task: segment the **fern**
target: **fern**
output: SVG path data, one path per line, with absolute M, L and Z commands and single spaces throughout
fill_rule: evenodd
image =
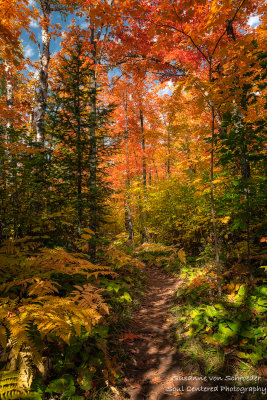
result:
M 104 289 L 96 289 L 93 285 L 89 284 L 86 285 L 82 287 L 78 286 L 75 286 L 76 290 L 72 293 L 74 296 L 73 301 L 77 304 L 82 308 L 92 308 L 99 311 L 102 314 L 109 314 L 109 311 L 107 305 L 103 302 L 103 298 L 101 297 L 100 293 L 104 291 Z
M 141 269 L 145 267 L 145 264 L 139 260 L 135 258 L 134 258 L 122 251 L 117 249 L 109 249 L 108 254 L 110 258 L 112 263 L 115 267 L 119 269 L 123 267 L 130 266 L 136 268 Z
M 29 390 L 20 386 L 19 374 L 16 372 L 5 371 L 1 371 L 0 374 L 0 399 L 2 400 L 15 399 L 21 399 L 25 398 L 34 397 L 34 394 L 30 394 Z
M 88 283 L 82 286 L 73 286 L 73 291 L 68 296 L 62 297 L 61 284 L 53 281 L 52 276 L 56 273 L 68 276 L 83 275 L 85 279 L 102 275 L 108 275 L 113 278 L 119 276 L 108 266 L 97 266 L 88 261 L 82 254 L 69 253 L 60 248 L 54 249 L 41 249 L 37 241 L 30 245 L 30 237 L 4 244 L 0 250 L 1 269 L 6 280 L 0 287 L 0 291 L 4 297 L 0 297 L 0 345 L 3 349 L 1 362 L 6 363 L 6 368 L 12 371 L 18 371 L 19 381 L 26 387 L 30 387 L 35 366 L 42 374 L 44 367 L 42 354 L 46 343 L 50 341 L 63 342 L 69 344 L 73 335 L 80 336 L 83 328 L 90 334 L 92 327 L 100 322 L 103 317 L 109 312 L 108 308 L 101 295 L 103 291 Z M 3 391 L 2 398 L 23 398 L 24 393 L 28 392 L 18 386 L 14 375 L 14 381 L 11 386 Z M 28 254 L 34 250 L 34 254 Z

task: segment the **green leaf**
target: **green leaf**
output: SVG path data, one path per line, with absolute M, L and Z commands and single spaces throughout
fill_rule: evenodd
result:
M 124 292 L 124 293 L 120 298 L 121 300 L 125 300 L 125 301 L 130 303 L 131 301 L 132 303 L 132 299 L 129 293 L 128 292 Z
M 227 320 L 226 322 L 227 324 L 234 333 L 237 333 L 240 327 L 240 323 L 239 322 L 235 322 Z
M 64 374 L 61 378 L 53 380 L 49 385 L 47 389 L 46 388 L 46 392 L 50 393 L 54 393 L 63 394 L 69 396 L 73 395 L 74 394 L 76 390 L 72 376 L 68 374 Z
M 255 336 L 255 332 L 254 334 L 253 330 L 242 330 L 240 333 L 241 336 L 247 338 L 253 338 Z

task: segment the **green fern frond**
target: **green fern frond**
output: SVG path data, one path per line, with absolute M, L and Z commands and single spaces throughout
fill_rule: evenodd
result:
M 19 386 L 20 382 L 19 381 L 19 376 L 18 372 L 1 371 L 0 374 L 0 399 L 3 400 L 19 399 L 28 398 L 30 394 L 29 390 L 25 388 Z

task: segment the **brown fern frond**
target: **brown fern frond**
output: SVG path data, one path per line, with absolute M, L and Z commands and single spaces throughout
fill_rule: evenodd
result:
M 42 296 L 47 294 L 51 294 L 58 293 L 58 289 L 59 288 L 55 287 L 60 285 L 56 282 L 49 281 L 47 280 L 43 280 L 37 277 L 32 278 L 15 279 L 11 282 L 5 283 L 0 286 L 0 292 L 7 293 L 11 289 L 15 287 L 20 287 L 20 297 L 28 290 L 28 295 L 33 296 L 38 296 L 36 295 Z
M 32 283 L 28 289 L 28 295 L 31 296 L 43 296 L 58 293 L 58 287 L 56 286 L 61 286 L 57 282 L 41 280 L 38 278 L 33 284 Z
M 88 276 L 95 273 L 102 274 L 106 273 L 115 276 L 113 272 L 110 267 L 104 266 L 97 266 L 93 264 L 86 259 L 77 257 L 77 254 L 73 254 L 66 252 L 64 249 L 59 248 L 55 249 L 42 249 L 39 256 L 30 258 L 31 263 L 34 267 L 38 267 L 43 269 L 43 271 L 59 272 L 64 273 L 69 275 L 78 274 L 82 274 Z
M 103 299 L 100 293 L 104 291 L 104 289 L 96 289 L 93 285 L 89 284 L 88 284 L 81 287 L 79 286 L 75 286 L 76 290 L 72 292 L 73 297 L 73 301 L 78 305 L 83 308 L 91 308 L 97 310 L 102 310 L 102 313 L 107 314 L 109 313 L 107 305 L 105 304 Z
M 11 249 L 9 254 L 3 251 L 0 255 L 5 264 L 2 271 L 5 276 L 6 282 L 1 285 L 0 289 L 4 297 L 0 298 L 0 344 L 8 355 L 9 368 L 13 370 L 18 369 L 25 386 L 30 384 L 32 367 L 35 366 L 42 371 L 42 354 L 43 348 L 35 341 L 33 332 L 37 330 L 43 340 L 63 341 L 69 345 L 72 335 L 81 335 L 82 327 L 90 333 L 93 326 L 100 322 L 104 315 L 108 314 L 109 310 L 101 295 L 103 291 L 90 284 L 75 287 L 73 293 L 67 297 L 60 297 L 59 290 L 60 284 L 51 280 L 51 274 L 60 273 L 67 275 L 82 274 L 86 277 L 102 275 L 117 276 L 109 266 L 97 266 L 91 263 L 83 256 L 69 253 L 62 249 L 42 249 L 38 255 L 34 254 L 31 258 Z M 20 298 L 11 299 L 8 295 L 20 292 Z
M 1 345 L 3 349 L 5 349 L 7 344 L 8 338 L 7 334 L 7 330 L 5 326 L 0 322 L 0 345 Z

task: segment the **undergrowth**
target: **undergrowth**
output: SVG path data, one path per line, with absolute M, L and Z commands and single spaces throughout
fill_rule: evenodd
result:
M 180 276 L 182 280 L 176 294 L 176 305 L 173 309 L 177 325 L 177 341 L 179 348 L 185 355 L 190 356 L 203 374 L 219 374 L 223 375 L 228 374 L 261 375 L 264 368 L 264 361 L 266 357 L 267 331 L 265 321 L 267 288 L 264 278 L 260 272 L 255 281 L 255 287 L 251 287 L 249 279 L 246 275 L 236 276 L 230 278 L 223 278 L 223 295 L 219 299 L 217 295 L 214 269 L 212 265 L 203 265 L 194 268 L 184 265 L 181 270 Z
M 180 282 L 179 287 L 175 295 L 173 312 L 176 323 L 176 339 L 179 352 L 184 356 L 183 362 L 194 369 L 196 373 L 207 375 L 217 374 L 223 377 L 227 375 L 253 376 L 264 376 L 267 342 L 266 314 L 267 306 L 267 288 L 264 267 L 256 268 L 254 280 L 254 287 L 252 287 L 247 269 L 242 267 L 238 262 L 234 262 L 231 268 L 225 266 L 221 277 L 223 293 L 220 299 L 217 294 L 217 280 L 215 268 L 208 245 L 198 257 L 190 257 L 186 255 L 183 249 L 172 246 L 166 246 L 158 244 L 145 244 L 135 249 L 135 254 L 149 265 L 153 265 L 176 274 Z
M 136 304 L 142 287 L 143 263 L 124 253 L 115 249 L 103 249 L 99 265 L 92 264 L 85 253 L 77 253 L 69 252 L 62 248 L 44 248 L 42 242 L 42 238 L 27 237 L 16 241 L 3 243 L 0 252 L 1 267 L 0 271 L 2 283 L 1 287 L 0 336 L 0 365 L 1 369 L 0 390 L 0 399 L 36 398 L 40 400 L 54 398 L 75 400 L 90 398 L 103 398 L 102 394 L 109 391 L 115 384 L 120 375 L 115 348 L 117 338 L 121 329 L 126 326 L 131 314 L 131 310 Z

